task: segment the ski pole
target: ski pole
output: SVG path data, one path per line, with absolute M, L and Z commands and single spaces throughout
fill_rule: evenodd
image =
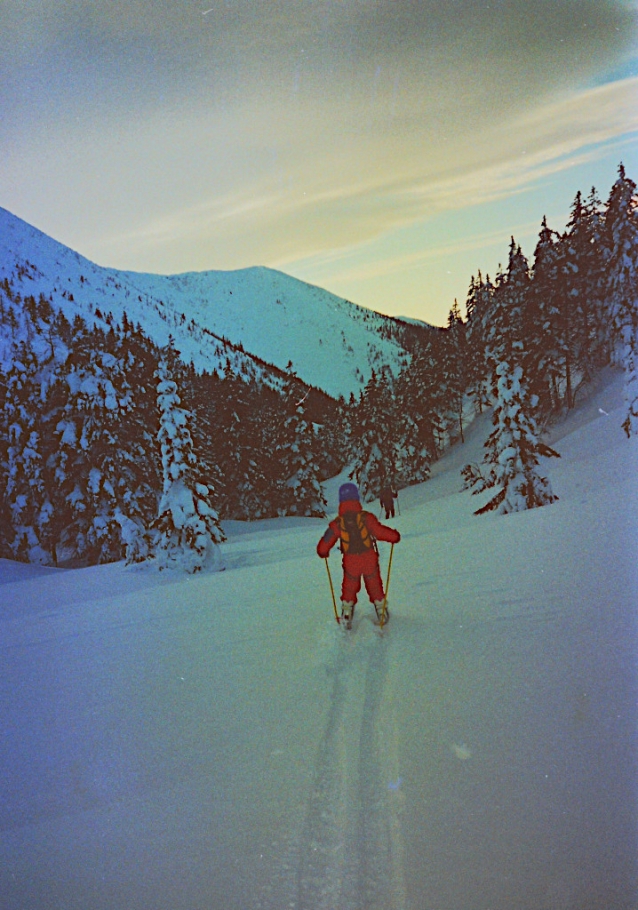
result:
M 330 588 L 331 592 L 336 622 L 340 624 L 340 619 L 338 615 L 337 607 L 331 575 L 329 567 L 328 558 L 324 557 L 329 580 Z
M 380 628 L 384 628 L 385 620 L 390 576 L 393 556 L 394 542 L 391 546 L 390 556 L 387 575 L 385 590 L 385 594 L 380 623 Z

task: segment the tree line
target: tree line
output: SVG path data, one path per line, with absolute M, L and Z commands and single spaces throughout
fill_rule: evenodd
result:
M 138 561 L 155 555 L 161 564 L 177 560 L 198 569 L 211 557 L 211 545 L 222 540 L 221 518 L 252 519 L 286 514 L 322 515 L 326 507 L 320 481 L 338 469 L 331 438 L 323 438 L 331 424 L 324 416 L 337 408 L 330 397 L 301 383 L 290 366 L 274 387 L 232 371 L 229 361 L 222 375 L 197 372 L 181 360 L 172 342 L 162 350 L 124 315 L 121 324 L 97 311 L 92 325 L 77 315 L 71 322 L 43 296 L 21 298 L 8 278 L 0 284 L 0 336 L 9 347 L 6 370 L 0 370 L 0 556 L 47 565 L 87 565 L 122 559 Z
M 541 472 L 542 459 L 558 455 L 542 441 L 543 430 L 562 413 L 573 408 L 583 387 L 607 364 L 625 369 L 625 415 L 622 425 L 628 437 L 638 434 L 638 201 L 635 184 L 621 165 L 607 201 L 602 204 L 594 188 L 586 199 L 577 192 L 565 230 L 561 234 L 549 227 L 544 217 L 531 263 L 512 237 L 506 268 L 500 267 L 493 280 L 479 273 L 470 280 L 464 320 L 456 300 L 449 314 L 447 327 L 420 344 L 406 369 L 394 380 L 386 371 L 372 377 L 358 402 L 351 402 L 350 440 L 353 474 L 369 497 L 377 496 L 383 487 L 426 479 L 431 465 L 444 448 L 463 438 L 463 425 L 488 407 L 492 409 L 492 431 L 486 442 L 482 463 L 466 465 L 462 472 L 465 487 L 477 493 L 493 489 L 493 496 L 477 513 L 495 510 L 505 514 L 554 502 L 550 481 Z
M 566 409 L 573 408 L 583 386 L 607 363 L 624 367 L 626 410 L 623 426 L 628 436 L 638 433 L 638 225 L 636 187 L 621 165 L 607 202 L 577 194 L 565 232 L 559 234 L 543 221 L 531 264 L 512 237 L 507 265 L 492 278 L 478 273 L 470 282 L 464 319 L 455 301 L 444 329 L 418 329 L 398 322 L 397 333 L 405 338 L 410 360 L 396 377 L 386 367 L 373 372 L 359 395 L 337 401 L 298 380 L 290 364 L 276 385 L 234 372 L 229 360 L 221 373 L 198 372 L 181 360 L 172 343 L 160 349 L 125 314 L 120 324 L 97 310 L 91 324 L 78 316 L 71 322 L 45 298 L 22 297 L 10 277 L 0 284 L 0 341 L 9 346 L 0 375 L 0 556 L 51 565 L 77 565 L 154 557 L 159 565 L 181 564 L 191 572 L 216 559 L 224 519 L 254 519 L 285 515 L 324 516 L 322 481 L 347 467 L 367 498 L 377 497 L 385 485 L 400 486 L 427 480 L 432 464 L 449 445 L 463 440 L 466 423 L 487 408 L 492 408 L 493 427 L 481 463 L 463 468 L 464 484 L 475 492 L 493 490 L 492 498 L 480 510 L 512 511 L 539 506 L 556 498 L 541 471 L 541 458 L 556 454 L 541 441 L 544 428 Z

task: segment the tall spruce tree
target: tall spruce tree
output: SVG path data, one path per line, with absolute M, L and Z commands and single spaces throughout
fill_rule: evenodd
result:
M 324 517 L 326 513 L 326 502 L 320 478 L 316 441 L 312 424 L 305 418 L 305 405 L 309 393 L 301 390 L 291 364 L 289 364 L 283 390 L 283 419 L 278 447 L 278 456 L 282 477 L 281 500 L 280 512 L 286 515 L 301 515 L 309 517 Z
M 398 423 L 393 390 L 393 380 L 388 370 L 384 368 L 378 374 L 373 370 L 357 406 L 353 423 L 353 433 L 354 453 L 350 476 L 356 480 L 364 499 L 373 499 L 378 497 L 382 489 L 395 483 L 400 465 L 400 445 L 398 430 Z
M 415 375 L 407 366 L 402 372 L 396 381 L 396 417 L 398 433 L 398 445 L 396 475 L 390 479 L 392 486 L 404 486 L 425 481 L 430 476 L 430 466 L 434 456 L 435 447 L 432 437 L 430 424 L 422 418 L 422 409 L 413 407 L 412 403 L 418 399 L 418 395 L 412 393 L 410 376 Z
M 494 510 L 501 514 L 525 510 L 553 502 L 556 498 L 547 479 L 539 473 L 540 456 L 557 455 L 553 450 L 539 441 L 533 409 L 523 371 L 525 351 L 522 328 L 524 311 L 530 283 L 528 263 L 512 237 L 507 274 L 500 279 L 495 291 L 488 342 L 489 357 L 492 369 L 492 384 L 495 401 L 493 416 L 493 429 L 485 444 L 483 465 L 466 465 L 462 470 L 465 486 L 477 493 L 497 487 L 497 492 L 476 514 Z
M 626 404 L 626 414 L 622 426 L 629 437 L 638 434 L 638 201 L 635 182 L 626 176 L 624 166 L 620 164 L 618 178 L 611 191 L 606 211 L 606 227 L 609 256 L 607 267 L 607 306 L 613 333 L 615 356 L 625 371 L 624 397 Z
M 483 409 L 489 405 L 485 340 L 486 316 L 490 308 L 493 289 L 489 275 L 483 280 L 480 270 L 477 277 L 472 277 L 466 301 L 466 318 L 467 360 L 466 365 L 467 373 L 468 393 L 474 400 L 475 413 L 482 413 Z
M 402 438 L 402 470 L 398 481 L 404 484 L 420 482 L 429 478 L 431 464 L 438 455 L 438 441 L 443 437 L 443 427 L 440 415 L 439 361 L 436 356 L 434 342 L 428 338 L 427 343 L 416 347 L 410 362 L 401 372 L 396 383 L 396 394 L 397 408 L 403 420 Z
M 526 342 L 525 369 L 530 396 L 537 403 L 538 413 L 546 419 L 559 409 L 563 400 L 561 388 L 563 376 L 561 345 L 561 334 L 558 327 L 561 316 L 561 272 L 559 234 L 549 227 L 544 216 L 535 250 L 532 271 L 532 279 L 523 309 L 521 330 Z
M 561 240 L 562 256 L 562 268 L 565 286 L 565 296 L 570 305 L 572 330 L 571 339 L 571 361 L 575 375 L 574 398 L 579 384 L 590 381 L 594 371 L 605 361 L 601 314 L 602 279 L 604 272 L 604 247 L 602 243 L 602 230 L 600 205 L 593 188 L 590 197 L 584 201 L 580 192 L 575 196 L 566 230 Z
M 213 491 L 209 479 L 201 476 L 193 449 L 191 430 L 192 415 L 182 407 L 176 383 L 171 377 L 168 364 L 175 358 L 170 347 L 160 361 L 157 372 L 157 404 L 159 421 L 158 440 L 161 452 L 163 484 L 158 516 L 153 523 L 150 552 L 159 568 L 180 568 L 192 573 L 200 570 L 206 565 L 217 567 L 220 561 L 219 545 L 225 538 L 219 523 L 218 515 L 212 504 Z
M 468 349 L 465 325 L 461 317 L 457 300 L 449 312 L 447 331 L 441 338 L 442 353 L 440 379 L 441 394 L 444 407 L 446 429 L 450 440 L 459 439 L 464 442 L 464 431 L 463 426 L 465 394 L 468 382 L 467 372 Z
M 126 410 L 120 409 L 118 421 L 113 427 L 113 438 L 119 452 L 116 483 L 117 504 L 114 515 L 119 528 L 118 532 L 127 562 L 140 562 L 148 557 L 148 542 L 146 529 L 156 514 L 158 497 L 161 483 L 154 428 L 156 411 L 154 374 L 158 364 L 159 350 L 143 333 L 140 326 L 135 327 L 124 313 L 121 329 L 109 336 L 111 343 L 109 351 L 113 356 L 119 372 L 123 373 L 126 388 L 130 391 Z

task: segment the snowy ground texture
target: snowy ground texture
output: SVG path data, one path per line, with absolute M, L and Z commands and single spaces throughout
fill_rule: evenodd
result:
M 313 550 L 325 523 L 296 519 L 229 525 L 224 572 L 187 578 L 117 565 L 68 572 L 0 562 L 0 710 L 0 906 L 5 910 L 458 910 L 634 910 L 638 907 L 637 762 L 638 442 L 623 435 L 620 379 L 610 376 L 555 433 L 552 442 L 563 457 L 546 464 L 559 502 L 539 510 L 502 517 L 472 515 L 483 500 L 461 492 L 460 466 L 479 457 L 487 420 L 476 422 L 465 445 L 449 452 L 428 483 L 403 491 L 390 592 L 392 619 L 382 634 L 370 623 L 370 606 L 360 600 L 352 634 L 345 635 L 334 622 L 325 566 Z M 339 556 L 330 559 L 333 576 L 339 576 Z

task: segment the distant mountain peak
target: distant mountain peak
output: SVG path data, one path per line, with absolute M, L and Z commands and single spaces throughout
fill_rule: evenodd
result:
M 230 271 L 207 271 L 160 275 L 101 267 L 0 207 L 0 279 L 8 278 L 23 296 L 45 296 L 72 318 L 76 313 L 91 321 L 97 309 L 120 320 L 124 312 L 159 345 L 165 345 L 171 334 L 182 357 L 200 370 L 222 371 L 228 361 L 233 368 L 255 375 L 269 373 L 268 364 L 282 371 L 290 361 L 299 378 L 335 397 L 359 392 L 374 369 L 387 366 L 395 375 L 409 359 L 405 338 L 405 324 L 419 325 L 417 320 L 393 320 L 265 265 Z

